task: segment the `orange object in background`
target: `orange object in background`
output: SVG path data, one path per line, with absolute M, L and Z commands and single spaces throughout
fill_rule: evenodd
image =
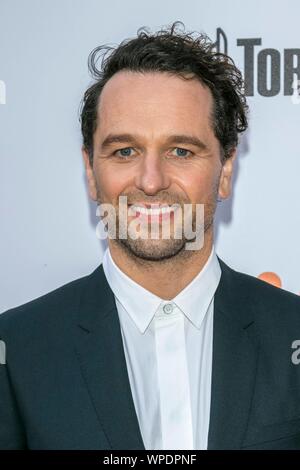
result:
M 258 277 L 258 278 L 275 286 L 280 288 L 282 287 L 282 283 L 280 278 L 276 273 L 272 272 L 262 272 Z

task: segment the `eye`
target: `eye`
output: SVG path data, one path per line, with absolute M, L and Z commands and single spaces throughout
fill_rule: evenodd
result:
M 133 155 L 132 152 L 134 149 L 131 147 L 127 147 L 125 148 L 119 149 L 113 152 L 113 155 L 115 155 L 125 159 L 132 156 Z
M 178 157 L 186 158 L 192 156 L 192 152 L 189 150 L 183 148 L 177 147 L 172 150 L 172 152 L 176 151 L 175 156 Z

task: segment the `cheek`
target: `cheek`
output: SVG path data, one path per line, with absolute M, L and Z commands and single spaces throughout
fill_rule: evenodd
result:
M 110 166 L 103 165 L 103 167 L 99 166 L 96 174 L 97 180 L 97 184 L 98 188 L 103 200 L 111 202 L 116 202 L 119 196 L 129 184 L 132 174 L 124 169 Z
M 192 202 L 199 202 L 199 203 L 210 200 L 215 193 L 218 188 L 219 177 L 218 173 L 214 172 L 207 168 L 194 168 L 193 171 L 182 172 L 180 176 L 177 180 L 179 184 L 184 191 Z

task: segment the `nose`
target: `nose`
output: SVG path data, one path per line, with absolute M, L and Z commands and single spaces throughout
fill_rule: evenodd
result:
M 166 169 L 165 162 L 161 159 L 160 155 L 157 155 L 152 152 L 142 157 L 140 163 L 135 179 L 135 183 L 136 187 L 145 193 L 149 195 L 153 195 L 160 191 L 168 188 L 170 184 L 170 178 Z

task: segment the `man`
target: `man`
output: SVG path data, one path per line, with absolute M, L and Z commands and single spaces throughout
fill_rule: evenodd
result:
M 227 56 L 216 53 L 207 37 L 179 32 L 176 24 L 153 35 L 141 30 L 136 38 L 122 43 L 104 59 L 101 71 L 95 66 L 101 47 L 92 52 L 90 66 L 96 81 L 85 93 L 82 112 L 83 152 L 90 196 L 110 214 L 101 213 L 109 236 L 103 263 L 92 273 L 31 302 L 4 313 L 0 318 L 0 336 L 5 353 L 0 368 L 0 448 L 12 449 L 300 449 L 300 366 L 292 358 L 294 341 L 300 337 L 300 301 L 298 297 L 245 274 L 236 272 L 216 256 L 213 239 L 213 221 L 217 200 L 229 197 L 239 134 L 247 128 L 247 106 L 243 95 L 241 74 Z M 125 209 L 121 210 L 121 197 L 125 198 Z M 204 206 L 204 215 L 196 211 Z M 163 238 L 163 228 L 169 230 Z

